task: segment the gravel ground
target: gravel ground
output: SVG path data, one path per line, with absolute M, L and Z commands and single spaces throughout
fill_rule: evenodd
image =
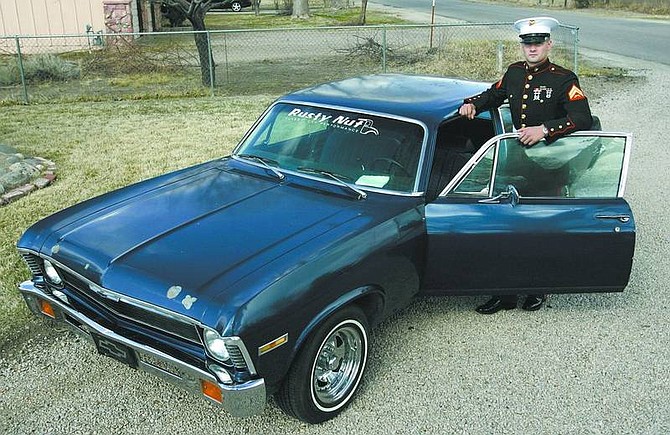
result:
M 575 295 L 554 295 L 546 308 L 534 313 L 514 310 L 483 317 L 472 310 L 484 297 L 469 297 L 420 299 L 374 331 L 370 364 L 357 398 L 340 417 L 318 426 L 310 426 L 283 415 L 272 402 L 261 415 L 245 419 L 232 418 L 217 407 L 153 377 L 119 365 L 69 334 L 40 329 L 40 322 L 28 326 L 26 342 L 18 343 L 0 363 L 0 433 L 74 434 L 233 433 L 385 434 L 424 433 L 514 434 L 670 434 L 670 354 L 668 350 L 670 295 L 666 289 L 670 267 L 669 213 L 664 212 L 670 164 L 665 145 L 670 107 L 670 67 L 595 53 L 587 53 L 614 66 L 630 67 L 639 78 L 628 82 L 583 80 L 583 87 L 592 97 L 592 111 L 600 116 L 605 129 L 634 132 L 635 144 L 626 196 L 634 210 L 639 231 L 631 284 L 623 294 Z

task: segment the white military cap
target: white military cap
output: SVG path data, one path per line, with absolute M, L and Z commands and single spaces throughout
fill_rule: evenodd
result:
M 514 23 L 514 28 L 518 31 L 522 43 L 527 44 L 541 43 L 549 39 L 553 29 L 559 25 L 558 20 L 550 17 L 535 17 L 518 20 Z

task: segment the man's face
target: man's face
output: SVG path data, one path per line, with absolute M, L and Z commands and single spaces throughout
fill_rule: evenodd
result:
M 540 43 L 530 44 L 521 44 L 523 53 L 526 61 L 530 66 L 534 66 L 539 64 L 543 62 L 548 58 L 552 45 L 552 41 L 551 40 Z

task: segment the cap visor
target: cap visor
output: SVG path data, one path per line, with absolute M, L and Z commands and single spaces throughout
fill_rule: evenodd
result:
M 548 37 L 542 36 L 531 36 L 529 37 L 522 37 L 521 42 L 523 44 L 539 44 L 543 43 L 549 39 Z

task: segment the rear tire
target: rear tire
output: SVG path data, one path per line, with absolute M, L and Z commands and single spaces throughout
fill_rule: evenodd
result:
M 276 396 L 278 405 L 288 414 L 308 423 L 319 423 L 334 418 L 350 403 L 357 389 L 365 369 L 369 349 L 367 320 L 361 309 L 355 306 L 349 306 L 335 313 L 319 326 L 309 337 L 296 357 L 282 386 Z
M 242 10 L 242 6 L 240 2 L 238 1 L 234 1 L 231 5 L 231 9 L 235 12 L 239 12 Z

